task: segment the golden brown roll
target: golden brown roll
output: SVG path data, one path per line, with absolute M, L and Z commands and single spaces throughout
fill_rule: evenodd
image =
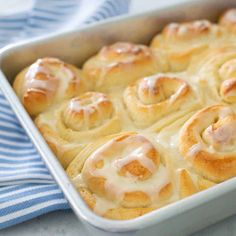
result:
M 156 60 L 152 52 L 148 47 L 143 45 L 135 44 L 124 42 L 119 42 L 112 45 L 103 47 L 98 54 L 89 59 L 83 66 L 83 70 L 89 81 L 96 90 L 105 91 L 117 88 L 118 87 L 123 87 L 141 77 L 153 74 L 156 72 L 164 70 L 162 64 L 163 62 L 160 60 Z
M 123 97 L 124 103 L 131 118 L 135 124 L 139 127 L 146 127 L 151 125 L 158 120 L 165 118 L 166 123 L 170 122 L 168 116 L 170 113 L 175 115 L 175 119 L 177 115 L 185 113 L 192 109 L 196 106 L 196 98 L 192 89 L 188 83 L 184 80 L 176 77 L 163 74 L 157 74 L 152 76 L 144 78 L 128 86 L 124 92 Z
M 204 178 L 195 172 L 189 162 L 185 160 L 179 151 L 179 138 L 181 129 L 184 124 L 195 112 L 192 112 L 177 120 L 170 125 L 166 127 L 156 134 L 154 139 L 160 152 L 161 156 L 164 156 L 166 165 L 172 170 L 172 177 L 175 181 L 173 182 L 175 183 L 178 196 L 178 200 L 192 195 L 198 192 L 209 188 L 217 184 Z
M 210 49 L 206 52 L 204 57 L 197 59 L 198 61 L 194 61 L 194 65 L 189 69 L 195 71 L 189 71 L 197 74 L 196 79 L 197 77 L 200 86 L 204 87 L 204 91 L 207 96 L 206 103 L 208 102 L 209 98 L 215 100 L 213 101 L 219 102 L 223 101 L 230 104 L 236 103 L 236 47 L 232 46 L 227 46 L 223 47 L 219 47 Z
M 38 59 L 35 63 L 21 71 L 17 76 L 14 82 L 13 86 L 18 96 L 30 115 L 34 116 L 47 109 L 52 105 L 59 103 L 63 101 L 79 94 L 85 91 L 85 85 L 83 79 L 82 72 L 74 66 L 66 63 L 60 60 L 55 58 L 51 58 L 47 57 L 47 58 Z
M 231 108 L 225 105 L 214 105 L 209 107 L 208 107 L 201 110 L 192 116 L 184 125 L 180 133 L 179 142 L 179 149 L 182 156 L 187 162 L 189 162 L 196 172 L 201 176 L 213 182 L 220 182 L 236 176 L 236 115 Z
M 169 66 L 169 71 L 180 71 L 185 70 L 188 66 L 193 56 L 198 54 L 213 44 L 222 37 L 222 30 L 217 25 L 210 22 L 206 20 L 199 20 L 197 21 L 181 23 L 172 23 L 166 26 L 161 33 L 154 37 L 151 44 L 151 48 L 155 49 L 156 52 L 162 54 L 167 62 Z
M 173 187 L 172 182 L 168 168 L 163 165 L 159 152 L 147 138 L 140 134 L 134 132 L 130 132 L 114 136 L 110 139 L 106 139 L 99 143 L 99 145 L 93 144 L 89 146 L 76 157 L 67 169 L 67 173 L 91 209 L 98 214 L 108 218 L 124 220 L 137 217 L 154 209 L 158 208 L 169 201 L 173 193 Z
M 236 33 L 236 9 L 234 8 L 232 9 L 230 9 L 224 12 L 224 14 L 220 17 L 219 24 L 224 27 L 231 33 Z
M 66 168 L 68 165 L 83 147 L 87 144 L 101 137 L 117 132 L 119 132 L 121 127 L 120 122 L 113 104 L 105 94 L 94 92 L 88 92 L 71 99 L 45 113 L 41 113 L 36 119 L 35 122 L 44 137 L 64 167 Z

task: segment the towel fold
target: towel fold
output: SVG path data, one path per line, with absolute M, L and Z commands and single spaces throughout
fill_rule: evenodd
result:
M 46 213 L 51 211 L 68 209 L 69 205 L 60 189 L 54 181 L 47 168 L 15 116 L 8 103 L 0 91 L 0 229 L 8 227 Z M 0 16 L 0 47 L 18 41 L 28 38 L 46 34 L 53 31 L 54 32 L 76 27 L 83 24 L 122 14 L 128 12 L 130 0 L 92 0 L 88 1 L 84 0 L 52 0 L 42 1 L 38 0 L 33 2 L 31 10 L 12 15 Z

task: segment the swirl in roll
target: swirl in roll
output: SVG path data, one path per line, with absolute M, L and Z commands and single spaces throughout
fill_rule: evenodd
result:
M 150 75 L 158 71 L 162 71 L 163 69 L 161 63 L 163 62 L 160 60 L 156 60 L 151 50 L 147 46 L 138 44 L 134 44 L 126 42 L 120 42 L 107 46 L 106 46 L 101 49 L 98 54 L 89 59 L 83 66 L 83 70 L 89 81 L 93 86 L 97 90 L 107 91 L 108 90 L 115 89 L 118 87 L 123 87 L 141 77 L 145 76 Z
M 55 58 L 51 58 L 47 57 L 47 58 L 38 59 L 37 61 L 30 66 L 26 68 L 18 74 L 14 82 L 13 86 L 18 96 L 30 115 L 35 116 L 42 112 L 46 110 L 53 105 L 80 94 L 80 93 L 84 92 L 86 88 L 83 79 L 82 72 L 74 66 L 66 63 L 60 60 Z
M 117 219 L 128 219 L 140 216 L 160 206 L 170 198 L 173 192 L 173 188 L 168 169 L 163 165 L 158 151 L 148 139 L 137 133 L 124 133 L 103 142 L 99 147 L 90 149 L 85 158 L 85 152 L 81 154 L 85 160 L 81 171 L 73 172 L 70 171 L 76 163 L 78 158 L 80 161 L 82 157 L 76 157 L 67 169 L 67 173 L 81 193 L 87 203 L 96 213 L 108 218 Z
M 71 161 L 85 145 L 101 137 L 120 131 L 120 122 L 115 110 L 113 104 L 105 94 L 94 92 L 87 92 L 64 103 L 48 112 L 40 114 L 36 119 L 36 124 L 56 155 L 59 159 L 64 167 L 67 167 Z
M 187 82 L 179 78 L 162 74 L 159 74 L 148 77 L 146 77 L 128 86 L 124 92 L 123 97 L 124 103 L 127 109 L 130 116 L 134 122 L 138 127 L 146 127 L 152 125 L 153 123 L 169 114 L 180 110 L 185 111 L 189 110 L 195 102 L 195 98 L 194 93 L 191 88 Z
M 161 156 L 165 157 L 166 164 L 172 171 L 173 179 L 175 179 L 175 183 L 179 199 L 185 198 L 194 194 L 198 192 L 209 188 L 217 184 L 201 176 L 194 171 L 190 163 L 184 159 L 179 150 L 179 145 L 180 147 L 179 141 L 180 133 L 181 129 L 186 121 L 195 113 L 191 112 L 186 115 L 186 116 L 179 119 L 174 122 L 157 133 L 155 139 L 157 143 Z
M 209 94 L 215 100 L 219 102 L 223 101 L 231 104 L 236 102 L 236 47 L 230 46 L 226 46 L 224 47 L 220 47 L 211 49 L 206 54 L 206 56 L 201 64 L 197 70 L 199 80 L 201 84 L 209 86 L 207 90 L 205 87 L 205 93 Z
M 191 117 L 185 124 L 180 134 L 179 143 L 179 148 L 180 152 L 186 161 L 188 161 L 197 173 L 205 178 L 214 182 L 220 182 L 236 176 L 236 114 L 228 106 L 222 105 L 214 105 L 209 107 L 208 107 L 201 110 Z
M 213 44 L 222 37 L 222 30 L 217 25 L 210 22 L 206 20 L 200 20 L 196 21 L 183 23 L 172 23 L 166 26 L 161 33 L 154 37 L 152 41 L 151 46 L 157 53 L 161 53 L 164 57 L 168 63 L 170 71 L 181 71 L 185 70 L 188 66 L 193 56 L 198 54 Z

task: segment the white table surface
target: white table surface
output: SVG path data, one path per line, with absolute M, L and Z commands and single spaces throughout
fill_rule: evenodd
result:
M 76 235 L 83 236 L 87 236 L 81 223 L 78 221 L 73 212 L 68 210 L 69 211 L 59 211 L 47 214 L 26 222 L 4 230 L 0 231 L 0 235 L 9 236 L 16 236 L 20 235 L 25 236 L 55 236 L 53 235 L 62 236 L 72 236 Z M 196 233 L 191 236 L 231 236 L 236 235 L 236 215 L 235 215 L 205 229 Z M 160 0 L 132 0 L 130 11 L 133 12 L 140 12 L 159 7 L 170 5 L 176 2 L 185 1 L 187 0 L 170 0 L 166 1 Z

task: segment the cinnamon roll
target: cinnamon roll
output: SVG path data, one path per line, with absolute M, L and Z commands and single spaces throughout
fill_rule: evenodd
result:
M 35 116 L 44 111 L 53 105 L 80 94 L 86 90 L 86 87 L 83 80 L 82 72 L 74 66 L 66 63 L 60 60 L 55 58 L 51 58 L 47 57 L 47 58 L 38 59 L 37 61 L 30 66 L 26 68 L 18 74 L 14 82 L 13 86 L 16 93 L 30 115 Z
M 198 174 L 211 181 L 216 182 L 220 182 L 236 176 L 236 115 L 231 108 L 225 105 L 214 105 L 209 107 L 208 107 L 201 110 L 191 117 L 184 125 L 180 133 L 179 144 L 179 150 L 184 159 L 191 164 L 191 165 Z
M 189 162 L 185 160 L 179 150 L 180 142 L 180 135 L 182 127 L 186 122 L 195 112 L 191 112 L 184 117 L 175 121 L 170 125 L 166 127 L 156 134 L 155 140 L 161 155 L 161 156 L 165 156 L 165 161 L 172 171 L 173 179 L 175 179 L 176 188 L 178 195 L 179 199 L 181 199 L 192 195 L 198 192 L 209 188 L 215 185 L 216 183 L 200 175 L 194 170 Z
M 194 63 L 193 67 L 195 71 L 191 71 L 192 73 L 196 72 L 197 76 L 196 76 L 199 86 L 204 86 L 204 90 L 206 94 L 206 102 L 208 104 L 209 98 L 215 100 L 213 101 L 219 102 L 223 101 L 230 104 L 236 103 L 236 47 L 232 46 L 221 47 L 213 48 L 206 52 L 205 56 L 199 62 L 200 66 Z M 192 70 L 191 66 L 189 70 Z
M 119 42 L 112 45 L 103 47 L 98 54 L 89 59 L 84 65 L 83 70 L 89 81 L 93 86 L 96 90 L 105 91 L 113 89 L 117 89 L 117 87 L 123 87 L 141 77 L 153 74 L 155 72 L 164 70 L 162 64 L 163 62 L 160 60 L 156 60 L 151 50 L 147 46 L 125 42 Z
M 196 98 L 192 89 L 188 83 L 184 80 L 176 77 L 163 74 L 157 74 L 152 76 L 144 78 L 128 86 L 124 92 L 123 97 L 124 103 L 131 118 L 135 124 L 139 127 L 146 127 L 151 125 L 158 120 L 165 118 L 166 123 L 171 122 L 167 115 L 171 113 L 175 115 L 174 119 L 179 115 L 187 112 L 192 109 L 196 106 Z
M 89 206 L 98 214 L 108 218 L 117 219 L 128 219 L 137 217 L 161 206 L 169 201 L 173 193 L 173 184 L 167 167 L 163 165 L 159 152 L 149 140 L 142 135 L 134 132 L 120 134 L 99 144 L 99 147 L 91 145 L 87 151 L 80 154 L 74 160 L 67 169 L 67 173 L 80 192 L 82 196 Z M 77 161 L 81 162 L 82 157 L 84 160 L 84 164 L 78 167 Z M 77 171 L 74 171 L 73 166 L 77 166 Z
M 199 20 L 197 21 L 181 23 L 172 23 L 166 26 L 161 33 L 154 37 L 152 41 L 151 46 L 157 53 L 161 53 L 167 62 L 170 71 L 181 71 L 185 70 L 188 66 L 193 56 L 198 54 L 213 44 L 217 41 L 221 39 L 222 35 L 222 31 L 218 25 L 212 23 L 207 20 Z
M 35 122 L 44 137 L 64 167 L 68 166 L 78 152 L 87 144 L 99 138 L 110 134 L 119 132 L 121 127 L 120 122 L 113 104 L 105 94 L 94 92 L 88 92 L 71 99 L 49 111 L 41 114 L 36 118 Z

